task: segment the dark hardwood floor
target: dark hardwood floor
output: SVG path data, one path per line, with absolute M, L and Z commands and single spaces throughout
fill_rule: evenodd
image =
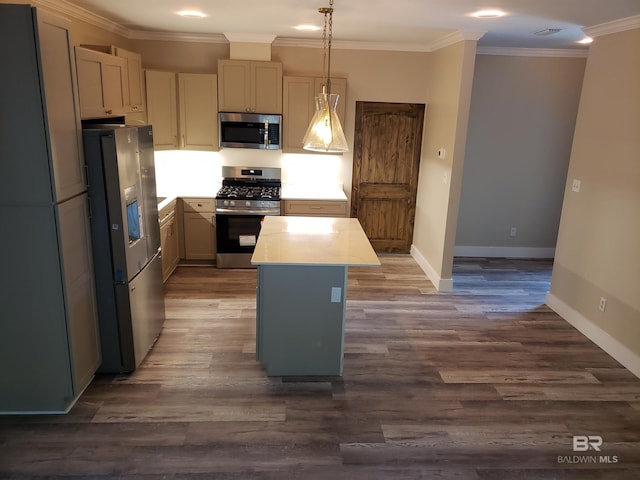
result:
M 628 480 L 640 478 L 640 381 L 543 304 L 550 279 L 550 261 L 460 259 L 455 262 L 454 292 L 439 295 L 409 255 L 382 255 L 383 268 L 354 268 L 350 270 L 346 328 L 344 374 L 342 378 L 294 379 L 268 378 L 255 360 L 255 271 L 180 266 L 166 285 L 167 322 L 157 343 L 139 370 L 132 375 L 98 376 L 68 415 L 0 417 L 0 478 L 167 479 L 403 479 L 505 480 L 510 479 L 603 479 Z M 602 436 L 601 450 L 573 451 L 573 436 Z

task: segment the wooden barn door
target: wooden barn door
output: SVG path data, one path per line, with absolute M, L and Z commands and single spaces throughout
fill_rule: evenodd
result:
M 420 104 L 356 102 L 356 110 L 351 208 L 351 217 L 357 217 L 376 251 L 408 253 L 412 242 L 417 187 L 425 106 Z

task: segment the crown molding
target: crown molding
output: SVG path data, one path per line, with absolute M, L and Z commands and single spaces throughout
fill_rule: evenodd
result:
M 550 57 L 579 58 L 586 58 L 588 55 L 588 48 L 562 49 L 538 48 L 518 48 L 496 47 L 478 47 L 477 52 L 478 55 L 493 55 L 516 56 Z
M 633 29 L 640 28 L 640 14 L 635 16 L 629 17 L 584 28 L 583 30 L 589 37 L 595 37 L 624 31 Z
M 332 49 L 349 50 L 370 50 L 393 51 L 418 52 L 431 52 L 429 45 L 412 43 L 376 42 L 366 41 L 360 41 L 338 40 L 333 39 L 332 44 Z M 288 37 L 277 37 L 273 44 L 276 47 L 323 48 L 323 44 L 320 38 L 316 39 L 303 39 Z
M 224 33 L 224 35 L 229 42 L 255 43 L 268 44 L 272 44 L 276 37 L 276 34 L 264 34 L 242 33 Z
M 128 37 L 130 39 L 142 40 L 165 41 L 204 43 L 213 43 L 217 44 L 222 43 L 229 43 L 224 34 L 201 34 L 181 33 L 165 32 L 143 31 L 137 30 L 135 31 L 130 31 Z
M 119 24 L 105 18 L 88 10 L 71 3 L 66 0 L 33 0 L 30 2 L 36 6 L 40 6 L 56 13 L 60 14 L 80 20 L 108 31 L 125 37 L 130 38 L 131 31 Z
M 470 40 L 475 41 L 479 40 L 487 31 L 455 31 L 451 33 L 442 37 L 431 44 L 430 45 L 430 51 L 434 51 L 442 49 L 455 44 L 459 42 L 464 41 Z

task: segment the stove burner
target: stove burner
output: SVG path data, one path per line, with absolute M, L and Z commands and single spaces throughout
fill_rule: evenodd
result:
M 255 186 L 233 185 L 225 185 L 217 192 L 217 198 L 242 199 L 250 199 L 279 200 L 280 188 L 272 186 Z

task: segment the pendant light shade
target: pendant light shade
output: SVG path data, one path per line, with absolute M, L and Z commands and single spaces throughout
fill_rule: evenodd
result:
M 320 8 L 319 12 L 324 14 L 323 46 L 324 52 L 323 75 L 326 70 L 326 82 L 322 92 L 315 99 L 315 112 L 307 129 L 303 141 L 303 149 L 311 151 L 329 153 L 339 153 L 348 152 L 348 146 L 336 109 L 339 99 L 339 95 L 330 93 L 331 81 L 330 74 L 331 68 L 332 21 L 333 7 L 333 0 L 330 0 L 329 8 Z
M 333 94 L 322 93 L 317 97 L 315 97 L 316 109 L 315 113 L 305 135 L 303 149 L 318 152 L 332 152 L 337 153 L 348 152 L 348 145 L 339 120 L 336 109 L 339 95 Z

